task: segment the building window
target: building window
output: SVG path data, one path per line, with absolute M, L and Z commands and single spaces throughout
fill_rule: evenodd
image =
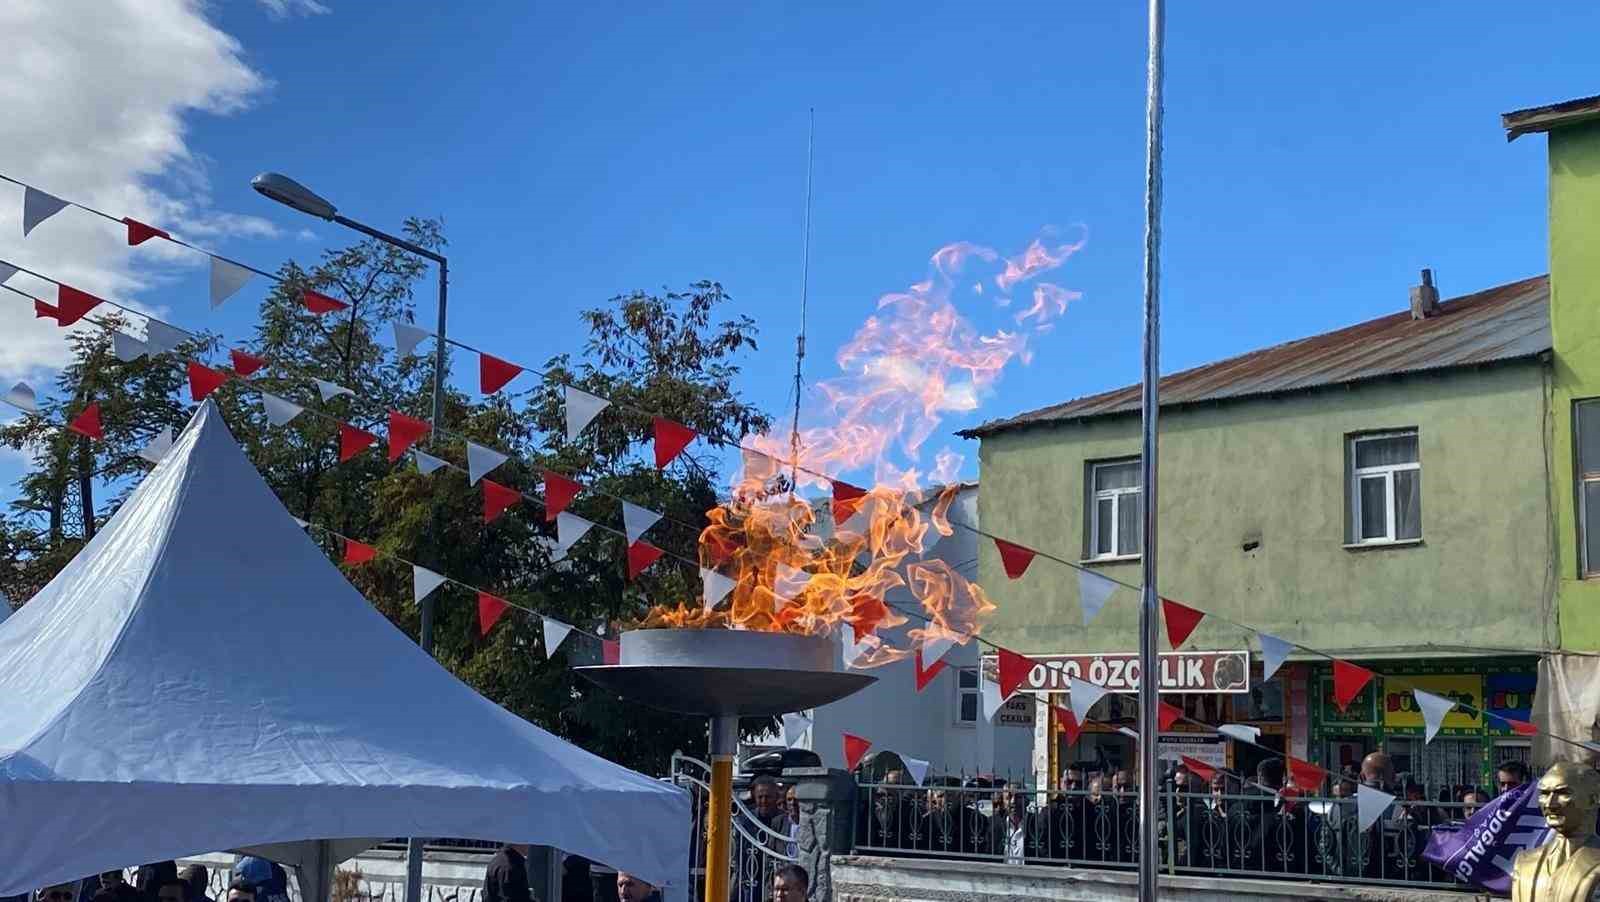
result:
M 1141 471 L 1140 460 L 1090 463 L 1088 514 L 1090 539 L 1088 558 L 1095 559 L 1133 557 L 1140 554 L 1142 538 L 1141 491 Z
M 1351 541 L 1355 544 L 1367 544 L 1417 540 L 1421 538 L 1421 480 L 1417 432 L 1409 431 L 1357 437 L 1350 440 Z
M 979 669 L 975 667 L 958 669 L 957 692 L 957 707 L 956 724 L 961 725 L 977 725 L 982 708 L 981 691 L 979 680 Z
M 1578 494 L 1580 533 L 1580 548 L 1582 575 L 1586 577 L 1600 575 L 1600 398 L 1578 402 L 1575 406 L 1576 448 L 1579 481 Z

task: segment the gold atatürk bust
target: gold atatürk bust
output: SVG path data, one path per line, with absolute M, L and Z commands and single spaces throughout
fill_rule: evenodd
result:
M 1541 810 L 1554 834 L 1544 845 L 1522 851 L 1516 857 L 1513 865 L 1512 902 L 1586 902 L 1600 898 L 1595 890 L 1600 883 L 1600 838 L 1593 833 L 1600 808 L 1600 774 L 1587 765 L 1560 761 L 1540 778 L 1538 789 Z

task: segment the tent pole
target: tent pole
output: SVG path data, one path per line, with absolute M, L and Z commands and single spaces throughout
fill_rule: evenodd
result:
M 718 715 L 711 718 L 710 752 L 712 772 L 706 852 L 705 902 L 726 902 L 729 897 L 732 796 L 732 778 L 738 738 L 738 716 Z

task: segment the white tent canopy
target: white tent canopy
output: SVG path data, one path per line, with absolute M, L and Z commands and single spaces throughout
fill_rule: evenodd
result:
M 553 846 L 676 888 L 686 880 L 691 827 L 686 793 L 582 751 L 500 708 L 453 677 L 373 609 L 296 525 L 235 444 L 215 406 L 203 404 L 177 443 L 104 529 L 34 598 L 0 626 L 0 896 L 107 870 L 217 849 L 244 849 L 307 841 L 297 861 L 322 860 L 366 837 L 464 837 Z

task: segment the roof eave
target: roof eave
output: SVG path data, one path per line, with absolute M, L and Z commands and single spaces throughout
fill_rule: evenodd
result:
M 1552 131 L 1554 129 L 1600 119 L 1600 95 L 1524 109 L 1502 114 L 1502 127 L 1506 130 L 1508 142 L 1526 134 Z

